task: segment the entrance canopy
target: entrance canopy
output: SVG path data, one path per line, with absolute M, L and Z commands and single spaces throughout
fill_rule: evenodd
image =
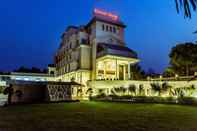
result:
M 97 58 L 98 58 L 108 55 L 120 57 L 130 58 L 137 59 L 137 53 L 125 46 L 121 45 L 112 44 L 102 43 L 98 43 L 97 50 Z
M 134 58 L 122 57 L 118 56 L 106 55 L 102 57 L 101 57 L 96 60 L 96 73 L 97 79 L 112 80 L 130 80 L 131 78 L 131 72 L 130 68 L 131 64 L 135 64 L 139 62 L 139 60 Z

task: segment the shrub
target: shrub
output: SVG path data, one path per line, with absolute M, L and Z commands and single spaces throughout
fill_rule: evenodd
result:
M 197 105 L 197 99 L 196 98 L 188 97 L 181 97 L 179 98 L 178 99 L 178 103 L 181 104 L 193 105 Z

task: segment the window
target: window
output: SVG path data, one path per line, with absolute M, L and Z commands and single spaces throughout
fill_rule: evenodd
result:
M 77 47 L 79 44 L 79 40 L 76 41 Z
M 70 64 L 68 64 L 68 73 L 70 70 Z
M 70 50 L 72 47 L 72 43 L 70 43 Z
M 97 48 L 97 53 L 99 53 L 105 50 L 104 49 L 102 46 L 98 45 Z
M 70 54 L 70 60 L 72 60 L 72 54 Z
M 110 26 L 110 32 L 112 32 L 112 26 Z
M 113 27 L 113 33 L 116 33 L 116 29 L 117 28 Z
M 107 24 L 106 29 L 107 32 L 109 30 L 109 26 Z
M 105 25 L 103 23 L 102 28 L 103 32 L 105 29 Z

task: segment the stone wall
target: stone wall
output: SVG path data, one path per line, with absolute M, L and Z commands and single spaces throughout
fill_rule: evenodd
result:
M 13 84 L 12 87 L 14 91 L 13 92 L 12 98 L 11 99 L 12 103 L 26 103 L 43 102 L 45 99 L 45 91 L 46 87 L 44 85 L 40 85 L 36 84 L 37 85 L 31 84 Z

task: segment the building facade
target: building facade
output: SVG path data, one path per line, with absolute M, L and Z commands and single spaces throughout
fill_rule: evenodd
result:
M 73 80 L 82 84 L 86 85 L 88 80 L 130 80 L 131 78 L 130 68 L 131 64 L 136 64 L 139 60 L 136 53 L 132 50 L 127 47 L 124 38 L 124 31 L 126 27 L 122 21 L 120 20 L 119 16 L 96 9 L 95 8 L 93 17 L 87 25 L 79 26 L 80 27 L 74 26 L 69 26 L 63 34 L 61 38 L 61 42 L 59 47 L 56 53 L 55 59 L 56 73 L 56 80 L 63 81 L 68 81 Z
M 100 89 L 100 87 L 89 86 L 89 82 L 104 81 L 110 80 L 111 81 L 123 81 L 132 79 L 131 74 L 130 66 L 139 62 L 139 60 L 136 53 L 132 50 L 127 47 L 124 37 L 124 32 L 126 27 L 123 23 L 118 16 L 111 13 L 95 9 L 94 11 L 93 18 L 86 25 L 78 26 L 68 26 L 64 33 L 62 34 L 61 38 L 61 42 L 59 47 L 55 55 L 54 60 L 54 64 L 48 65 L 48 74 L 34 73 L 21 73 L 13 72 L 9 74 L 5 75 L 6 74 L 0 75 L 0 82 L 7 81 L 5 86 L 9 86 L 9 81 L 14 81 L 20 83 L 29 83 L 27 84 L 19 84 L 13 88 L 19 90 L 26 95 L 31 93 L 36 94 L 36 92 L 44 92 L 39 89 L 42 89 L 46 82 L 51 83 L 55 82 L 55 86 L 53 85 L 47 86 L 50 95 L 52 99 L 50 100 L 60 100 L 59 97 L 63 98 L 67 98 L 68 94 L 66 94 L 67 90 L 67 87 L 70 87 L 69 82 L 74 82 L 78 83 L 80 88 L 70 88 L 72 93 L 72 99 L 82 99 L 87 98 L 89 89 L 92 88 L 94 92 Z M 19 101 L 29 100 L 30 99 L 28 95 Z M 41 86 L 41 88 L 33 88 L 35 83 Z M 35 99 L 39 98 L 43 95 L 38 95 Z M 14 97 L 17 99 L 13 99 L 18 101 L 18 97 Z M 64 83 L 63 87 L 60 83 Z

